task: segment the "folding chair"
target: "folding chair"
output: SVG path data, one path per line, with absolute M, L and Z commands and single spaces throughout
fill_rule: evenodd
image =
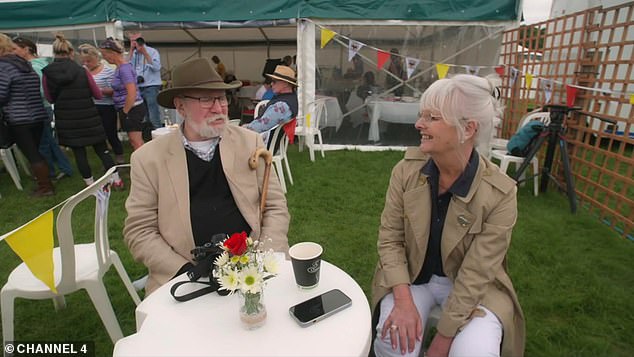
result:
M 38 300 L 51 298 L 60 307 L 65 306 L 64 295 L 83 289 L 87 291 L 112 341 L 115 342 L 124 336 L 118 322 L 103 281 L 104 275 L 113 264 L 135 304 L 140 304 L 140 299 L 133 286 L 117 253 L 109 248 L 107 216 L 111 178 L 116 168 L 113 167 L 101 178 L 67 200 L 58 213 L 56 227 L 59 244 L 53 251 L 54 270 L 54 280 L 58 294 L 53 293 L 48 287 L 34 276 L 23 262 L 11 272 L 6 283 L 0 292 L 3 339 L 4 343 L 14 340 L 14 298 L 21 298 Z M 79 203 L 92 196 L 96 197 L 95 208 L 94 242 L 85 244 L 75 244 L 72 225 L 72 217 L 73 211 Z

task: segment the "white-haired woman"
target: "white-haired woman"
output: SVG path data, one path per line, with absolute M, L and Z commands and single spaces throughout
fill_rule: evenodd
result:
M 90 44 L 81 44 L 78 48 L 83 65 L 89 70 L 93 77 L 103 96 L 101 99 L 94 99 L 94 102 L 101 118 L 106 133 L 107 139 L 115 155 L 115 160 L 117 164 L 121 164 L 125 163 L 124 153 L 122 144 L 118 137 L 117 112 L 114 105 L 113 96 L 112 82 L 115 72 L 113 68 L 104 65 L 101 59 L 101 54 L 98 49 Z
M 524 317 L 506 267 L 506 256 L 517 215 L 515 183 L 485 157 L 493 119 L 500 111 L 498 102 L 492 95 L 495 87 L 491 80 L 470 75 L 459 75 L 436 81 L 421 95 L 420 116 L 415 126 L 422 136 L 419 148 L 410 148 L 393 170 L 381 219 L 378 242 L 379 261 L 374 278 L 372 303 L 375 310 L 376 335 L 372 351 L 378 356 L 418 356 L 424 340 L 423 332 L 429 313 L 438 304 L 442 309 L 436 333 L 427 351 L 427 356 L 522 356 L 524 349 Z

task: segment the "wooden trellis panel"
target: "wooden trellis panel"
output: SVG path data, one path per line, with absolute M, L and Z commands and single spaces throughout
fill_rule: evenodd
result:
M 567 104 L 566 83 L 590 89 L 577 89 L 574 105 L 583 108 L 578 112 L 571 113 L 566 120 L 566 136 L 577 193 L 584 207 L 588 208 L 604 222 L 628 238 L 634 240 L 634 160 L 633 156 L 634 138 L 634 111 L 629 97 L 634 93 L 634 1 L 626 4 L 608 8 L 597 7 L 536 24 L 537 30 L 530 27 L 522 27 L 504 32 L 500 62 L 506 66 L 503 81 L 502 96 L 506 101 L 506 110 L 500 135 L 508 138 L 514 133 L 520 120 L 527 112 L 544 104 Z M 552 171 L 561 174 L 558 154 Z M 527 82 L 532 75 L 532 83 L 529 87 Z M 552 91 L 548 99 L 548 88 Z M 563 177 L 559 177 L 563 186 Z

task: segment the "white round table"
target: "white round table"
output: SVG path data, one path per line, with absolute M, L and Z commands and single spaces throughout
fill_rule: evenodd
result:
M 346 273 L 330 263 L 322 261 L 319 287 L 304 292 L 296 287 L 290 261 L 283 261 L 280 265 L 280 274 L 269 281 L 264 293 L 268 317 L 264 326 L 255 330 L 246 330 L 241 326 L 238 313 L 239 307 L 237 295 L 223 297 L 213 293 L 185 302 L 175 302 L 169 291 L 174 281 L 187 280 L 184 275 L 163 286 L 147 297 L 136 309 L 137 333 L 119 340 L 115 345 L 113 356 L 119 357 L 124 356 L 367 356 L 371 340 L 371 313 L 367 298 L 358 284 Z M 352 299 L 352 306 L 306 328 L 299 326 L 288 312 L 290 306 L 335 288 L 340 289 Z M 179 294 L 187 293 L 179 289 Z

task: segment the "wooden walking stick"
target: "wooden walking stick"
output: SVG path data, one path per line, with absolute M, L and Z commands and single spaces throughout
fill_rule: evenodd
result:
M 268 187 L 270 172 L 272 161 L 272 156 L 271 152 L 262 147 L 260 147 L 253 153 L 249 160 L 249 165 L 252 170 L 257 169 L 260 156 L 264 159 L 265 163 L 265 167 L 261 197 L 260 204 L 260 227 L 262 227 L 263 221 L 263 214 L 265 209 Z

